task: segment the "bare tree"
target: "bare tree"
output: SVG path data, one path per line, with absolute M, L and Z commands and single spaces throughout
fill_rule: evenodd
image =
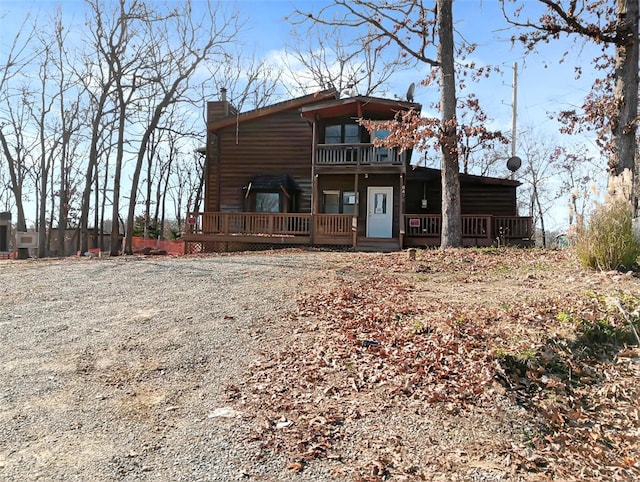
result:
M 29 25 L 30 20 L 28 16 L 12 42 L 3 64 L 0 65 L 0 135 L 0 144 L 9 175 L 10 187 L 17 212 L 16 228 L 20 231 L 27 231 L 24 207 L 25 181 L 34 164 L 31 156 L 35 149 L 34 140 L 29 138 L 25 128 L 29 118 L 28 101 L 25 96 L 30 94 L 26 85 L 21 85 L 20 78 L 26 68 L 36 55 L 29 50 L 30 43 L 35 38 L 35 25 Z M 17 254 L 20 259 L 28 257 L 28 249 L 20 249 Z
M 559 149 L 557 143 L 552 139 L 535 134 L 533 129 L 522 129 L 519 138 L 519 143 L 524 163 L 523 167 L 518 173 L 518 179 L 524 184 L 519 192 L 520 199 L 526 199 L 524 203 L 529 211 L 529 215 L 533 217 L 534 223 L 540 230 L 543 247 L 546 247 L 547 229 L 547 215 L 562 194 L 560 183 Z
M 283 60 L 294 92 L 289 88 L 290 94 L 306 94 L 333 87 L 339 92 L 357 93 L 362 95 L 387 94 L 390 79 L 401 70 L 408 68 L 410 64 L 398 53 L 395 57 L 381 56 L 373 41 L 373 30 L 369 28 L 371 39 L 363 43 L 344 40 L 340 29 L 335 27 L 322 28 L 316 27 L 305 32 L 294 32 L 293 37 L 286 49 L 286 55 Z
M 558 147 L 554 154 L 558 167 L 561 184 L 558 190 L 558 196 L 567 198 L 568 214 L 568 222 L 569 226 L 577 224 L 583 219 L 590 200 L 598 194 L 599 190 L 596 184 L 598 177 L 597 173 L 602 171 L 604 162 L 600 162 L 588 154 L 589 150 L 586 145 L 570 147 Z
M 609 175 L 618 176 L 627 168 L 634 176 L 634 200 L 636 208 L 638 204 L 638 177 L 635 156 L 637 147 L 638 105 L 639 80 L 638 75 L 639 49 L 639 0 L 593 0 L 588 2 L 572 0 L 539 0 L 535 2 L 521 2 L 513 0 L 502 0 L 504 14 L 509 22 L 523 29 L 524 33 L 515 36 L 514 40 L 521 41 L 529 51 L 533 51 L 539 43 L 545 43 L 567 36 L 600 46 L 601 52 L 594 62 L 595 67 L 605 73 L 605 78 L 597 81 L 582 107 L 582 113 L 574 111 L 564 112 L 561 116 L 567 121 L 566 132 L 574 132 L 586 125 L 595 126 L 599 133 L 599 145 L 609 157 Z M 544 6 L 543 14 L 534 13 L 532 18 L 528 16 L 529 6 Z M 579 65 L 575 70 L 579 76 L 582 70 Z M 609 51 L 612 46 L 614 50 L 613 56 Z
M 127 11 L 125 0 L 121 0 L 116 10 L 111 13 L 100 0 L 87 0 L 91 10 L 88 25 L 89 38 L 86 43 L 89 49 L 85 52 L 85 67 L 88 74 L 79 77 L 83 80 L 90 103 L 91 128 L 89 153 L 82 199 L 80 224 L 81 234 L 80 250 L 84 253 L 88 248 L 88 224 L 92 189 L 94 185 L 94 176 L 97 171 L 100 146 L 104 147 L 103 128 L 107 123 L 107 119 L 113 120 L 117 134 L 115 153 L 115 176 L 113 184 L 112 206 L 111 255 L 117 255 L 119 251 L 119 230 L 118 225 L 120 192 L 120 180 L 124 155 L 124 140 L 127 102 L 131 100 L 136 85 L 132 73 L 140 59 L 138 55 L 133 54 L 127 55 L 127 52 L 137 52 L 132 43 L 132 35 L 128 30 L 130 23 L 136 19 L 136 9 L 143 9 L 135 0 Z M 123 85 L 128 79 L 132 85 Z M 126 78 L 131 73 L 131 79 Z
M 126 253 L 131 253 L 136 201 L 141 170 L 152 133 L 159 125 L 168 107 L 186 98 L 189 91 L 189 80 L 201 63 L 218 57 L 224 59 L 225 50 L 235 39 L 239 27 L 237 14 L 226 14 L 221 8 L 209 9 L 207 18 L 198 23 L 191 16 L 191 4 L 187 2 L 167 17 L 167 21 L 160 23 L 151 22 L 147 19 L 146 25 L 149 30 L 149 45 L 153 47 L 148 58 L 149 70 L 144 74 L 152 81 L 149 85 L 149 98 L 153 104 L 138 146 L 132 182 L 128 215 L 126 223 L 125 245 L 124 249 Z
M 207 67 L 209 75 L 213 82 L 215 91 L 219 91 L 224 87 L 228 92 L 228 98 L 231 104 L 240 112 L 245 110 L 261 108 L 272 103 L 283 74 L 282 69 L 271 64 L 265 59 L 260 60 L 254 56 L 248 56 L 242 49 L 238 49 L 234 52 L 230 51 L 224 54 L 224 61 L 215 63 L 209 63 Z M 200 99 L 204 102 L 209 97 L 210 93 L 203 90 Z
M 34 171 L 38 209 L 38 256 L 43 257 L 47 255 L 56 202 L 58 197 L 58 242 L 57 251 L 62 255 L 64 251 L 64 238 L 70 204 L 71 192 L 70 173 L 73 167 L 73 159 L 78 143 L 74 136 L 80 127 L 79 114 L 79 103 L 76 99 L 68 102 L 66 96 L 73 87 L 74 79 L 67 79 L 67 66 L 73 63 L 68 59 L 65 45 L 66 35 L 60 11 L 49 21 L 53 28 L 51 34 L 39 32 L 37 45 L 39 69 L 38 73 L 39 85 L 35 88 L 31 101 L 27 103 L 33 122 L 33 131 L 37 133 L 39 150 L 39 168 Z M 54 188 L 53 178 L 49 181 L 51 172 L 56 163 L 59 176 L 57 192 Z M 47 222 L 47 205 L 48 201 L 50 217 Z

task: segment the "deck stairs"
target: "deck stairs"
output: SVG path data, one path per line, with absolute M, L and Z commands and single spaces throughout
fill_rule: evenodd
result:
M 401 247 L 398 239 L 376 238 L 359 238 L 356 247 L 356 251 L 369 252 L 388 252 L 399 251 Z

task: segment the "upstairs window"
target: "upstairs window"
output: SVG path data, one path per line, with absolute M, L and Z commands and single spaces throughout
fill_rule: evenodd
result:
M 388 148 L 384 147 L 376 147 L 376 154 L 375 158 L 376 162 L 386 162 L 389 158 L 389 152 Z M 382 140 L 386 139 L 389 135 L 389 131 L 385 129 L 375 129 L 373 137 L 376 139 Z
M 356 124 L 334 124 L 325 126 L 325 144 L 353 144 L 360 143 L 360 126 Z

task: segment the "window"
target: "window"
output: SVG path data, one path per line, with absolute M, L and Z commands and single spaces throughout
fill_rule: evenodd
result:
M 340 191 L 323 191 L 324 205 L 324 213 L 331 214 L 340 214 Z
M 344 143 L 360 143 L 359 129 L 359 125 L 355 124 L 345 124 L 344 127 Z
M 374 193 L 374 214 L 387 214 L 387 195 L 384 193 Z
M 329 125 L 325 126 L 325 143 L 328 144 L 342 144 L 340 143 L 352 144 L 360 142 L 360 126 L 357 124 L 336 124 L 334 125 Z
M 345 214 L 354 214 L 356 200 L 356 196 L 355 192 L 343 192 L 342 201 L 342 212 Z
M 342 192 L 338 190 L 325 190 L 323 193 L 323 212 L 327 214 L 355 214 L 356 195 L 355 192 L 346 191 Z
M 325 127 L 325 144 L 337 144 L 342 143 L 342 125 L 330 125 Z
M 376 147 L 376 154 L 375 158 L 376 162 L 384 162 L 388 160 L 389 154 L 388 148 L 384 147 Z M 374 132 L 374 138 L 382 140 L 386 139 L 389 135 L 389 131 L 385 129 L 376 129 Z
M 255 192 L 255 212 L 272 213 L 276 213 L 280 212 L 280 194 L 276 192 Z

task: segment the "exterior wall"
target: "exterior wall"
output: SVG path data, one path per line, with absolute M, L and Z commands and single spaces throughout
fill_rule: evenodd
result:
M 511 216 L 517 216 L 516 195 L 516 188 L 512 186 L 497 185 L 475 182 L 467 182 L 461 181 L 461 214 L 485 214 Z M 405 207 L 406 213 L 417 214 L 441 214 L 441 185 L 440 180 L 411 180 L 407 182 Z M 421 201 L 426 193 L 427 209 L 421 208 Z
M 465 183 L 461 185 L 461 208 L 462 214 L 490 214 L 500 216 L 517 216 L 516 197 L 516 188 L 511 186 L 490 185 L 477 183 Z
M 359 206 L 358 213 L 358 237 L 366 237 L 367 207 L 367 197 L 368 187 L 393 187 L 393 230 L 392 235 L 395 239 L 399 236 L 400 214 L 400 198 L 401 188 L 399 175 L 369 174 L 367 179 L 364 174 L 359 174 L 358 183 Z M 325 174 L 318 177 L 319 212 L 322 212 L 322 196 L 324 190 L 354 191 L 355 181 L 355 174 L 329 175 Z
M 208 174 L 206 211 L 244 211 L 247 207 L 242 189 L 254 176 L 274 174 L 288 174 L 296 183 L 301 190 L 297 195 L 296 212 L 311 212 L 311 184 L 312 126 L 294 109 L 222 129 L 216 134 L 208 134 Z

